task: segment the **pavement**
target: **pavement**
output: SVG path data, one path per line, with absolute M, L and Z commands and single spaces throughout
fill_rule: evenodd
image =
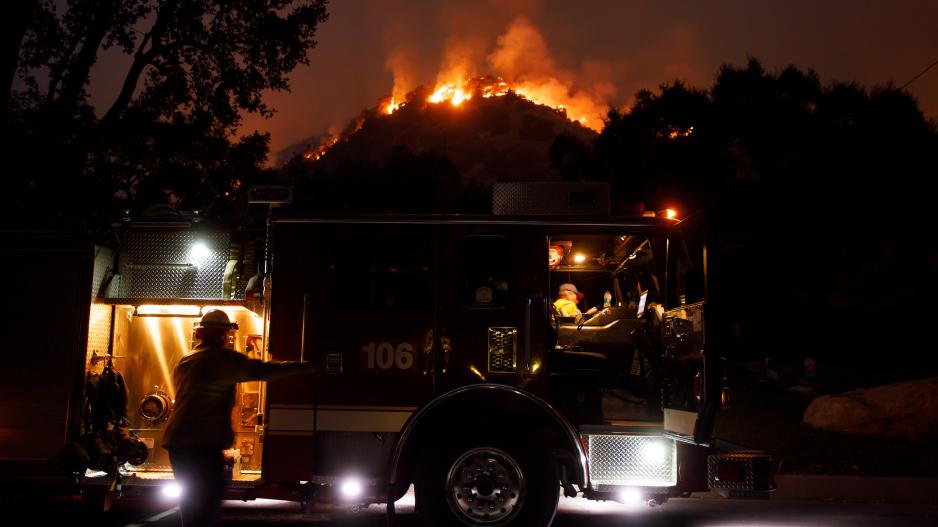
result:
M 872 501 L 886 503 L 938 503 L 938 478 L 887 477 L 806 475 L 776 475 L 777 489 L 771 499 L 804 501 L 817 500 Z
M 938 504 L 938 478 L 889 477 L 842 476 L 820 475 L 775 475 L 777 489 L 770 493 L 770 500 L 793 501 L 856 502 L 902 504 Z M 693 493 L 694 498 L 713 499 L 726 499 L 714 492 Z
M 756 502 L 772 502 L 783 508 L 791 506 L 796 510 L 811 511 L 812 503 L 817 507 L 848 507 L 842 511 L 854 510 L 849 508 L 853 503 L 860 507 L 908 507 L 899 511 L 929 511 L 931 521 L 938 517 L 938 478 L 880 477 L 776 474 L 777 489 L 771 493 L 768 500 L 729 500 L 713 492 L 694 493 L 690 500 L 671 500 L 676 503 L 687 502 L 685 507 L 709 507 L 715 507 L 714 511 L 725 510 L 720 502 L 736 503 L 727 510 L 736 510 L 748 501 L 755 507 L 760 507 Z M 19 492 L 5 493 L 0 499 L 0 505 L 9 510 L 43 510 L 52 518 L 67 518 L 79 511 L 74 502 L 49 501 L 54 498 L 37 488 L 32 489 L 18 488 Z M 278 507 L 283 508 L 283 513 L 305 519 L 301 524 L 311 519 L 327 522 L 328 515 L 317 518 L 301 514 L 295 502 L 283 502 L 278 505 L 270 505 L 276 500 L 259 500 L 250 502 L 226 502 L 226 508 L 247 508 L 240 515 L 250 515 L 250 509 L 260 508 L 269 511 L 256 513 L 263 515 Z M 616 514 L 623 505 L 613 502 L 587 502 L 581 499 L 562 499 L 565 513 Z M 116 508 L 130 507 L 126 516 L 111 514 L 119 520 L 112 524 L 122 526 L 132 523 L 141 523 L 141 518 L 148 517 L 144 523 L 151 527 L 162 525 L 178 525 L 178 518 L 158 517 L 159 510 L 141 517 L 132 503 L 123 503 Z M 413 504 L 410 494 L 411 503 L 398 502 L 402 512 Z M 669 504 L 664 508 L 673 509 L 675 504 Z M 926 522 L 922 525 L 938 525 Z
M 795 474 L 775 474 L 777 489 L 771 493 L 770 499 L 790 501 L 836 501 L 905 504 L 938 504 L 938 477 L 895 477 L 855 476 Z M 713 444 L 719 451 L 750 450 L 746 447 L 715 438 Z M 725 499 L 714 492 L 707 493 L 695 493 L 694 497 Z

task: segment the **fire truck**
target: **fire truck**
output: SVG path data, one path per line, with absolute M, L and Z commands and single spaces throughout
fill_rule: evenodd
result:
M 46 415 L 67 407 L 37 427 L 25 403 L 12 406 L 9 459 L 54 457 L 61 441 L 89 435 L 89 428 L 119 429 L 138 448 L 108 449 L 110 465 L 86 461 L 76 480 L 90 497 L 172 492 L 174 480 L 161 434 L 173 407 L 172 366 L 193 347 L 193 325 L 209 309 L 222 309 L 240 326 L 232 347 L 262 360 L 305 360 L 320 364 L 321 374 L 239 384 L 232 420 L 237 438 L 231 452 L 229 497 L 335 501 L 353 506 L 384 502 L 393 516 L 395 502 L 413 488 L 416 510 L 427 525 L 550 525 L 560 496 L 662 503 L 673 497 L 712 489 L 731 496 L 763 495 L 774 488 L 770 457 L 759 452 L 721 452 L 710 442 L 715 420 L 727 397 L 720 369 L 721 307 L 719 250 L 703 213 L 680 219 L 667 214 L 609 215 L 608 187 L 593 184 L 497 183 L 491 215 L 313 215 L 285 212 L 289 190 L 255 188 L 254 203 L 268 203 L 271 211 L 266 232 L 216 230 L 197 223 L 130 223 L 119 230 L 119 246 L 71 250 L 66 280 L 88 282 L 68 288 L 78 308 L 62 349 L 40 351 L 36 360 L 68 355 L 52 377 L 56 386 L 22 382 L 21 402 L 42 392 Z M 125 398 L 101 425 L 89 418 L 89 390 L 100 395 L 113 383 L 117 371 Z M 577 290 L 577 316 L 565 316 L 555 305 L 560 285 Z M 34 258 L 52 258 L 51 268 L 67 253 L 45 251 L 31 241 Z M 41 445 L 29 439 L 36 431 L 44 433 Z

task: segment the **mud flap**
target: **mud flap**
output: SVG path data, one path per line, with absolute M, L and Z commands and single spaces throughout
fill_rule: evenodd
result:
M 708 485 L 711 490 L 726 498 L 767 499 L 771 491 L 776 490 L 774 457 L 759 451 L 736 451 L 733 452 L 709 455 L 707 460 L 708 474 Z

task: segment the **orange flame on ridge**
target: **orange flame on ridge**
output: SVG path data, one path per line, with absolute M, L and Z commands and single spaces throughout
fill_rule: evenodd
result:
M 468 101 L 478 98 L 484 99 L 505 96 L 510 93 L 535 104 L 549 107 L 564 114 L 569 119 L 595 131 L 600 131 L 602 127 L 601 119 L 582 115 L 570 116 L 564 100 L 551 95 L 551 87 L 545 88 L 529 83 L 510 83 L 499 77 L 493 76 L 480 76 L 459 81 L 438 82 L 430 95 L 426 97 L 425 102 L 434 105 L 448 103 L 455 107 L 460 107 Z M 365 118 L 360 116 L 356 122 L 339 135 L 330 135 L 315 148 L 311 148 L 302 154 L 303 158 L 310 161 L 319 161 L 339 140 L 346 140 L 363 126 Z M 411 103 L 419 90 L 414 90 L 404 100 L 393 96 L 388 96 L 380 100 L 378 104 L 372 111 L 372 115 L 389 116 Z
M 510 83 L 498 77 L 488 76 L 482 76 L 455 82 L 439 82 L 425 101 L 431 104 L 439 104 L 447 102 L 457 107 L 463 103 L 476 97 L 485 98 L 499 97 L 512 93 L 535 104 L 551 107 L 568 115 L 568 109 L 563 100 L 552 94 L 553 87 L 543 87 L 528 83 Z M 602 120 L 587 115 L 568 116 L 569 119 L 596 131 L 602 130 Z M 386 113 L 391 114 L 402 106 L 401 102 L 396 105 L 392 97 L 385 107 Z M 570 99 L 577 99 L 574 94 Z

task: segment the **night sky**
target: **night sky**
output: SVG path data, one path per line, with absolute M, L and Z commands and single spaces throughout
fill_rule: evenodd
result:
M 728 0 L 721 1 L 503 0 L 407 0 L 334 0 L 330 7 L 330 20 L 318 29 L 318 46 L 310 54 L 310 65 L 292 73 L 292 92 L 270 94 L 268 100 L 279 112 L 270 120 L 249 114 L 241 131 L 265 130 L 272 133 L 272 154 L 312 135 L 338 130 L 363 109 L 374 106 L 381 97 L 437 82 L 440 71 L 459 67 L 474 75 L 496 73 L 505 76 L 538 76 L 599 105 L 628 106 L 636 90 L 679 79 L 698 88 L 709 88 L 721 63 L 744 65 L 749 55 L 758 58 L 769 72 L 777 72 L 790 63 L 801 69 L 815 68 L 825 85 L 833 81 L 855 81 L 867 87 L 890 83 L 900 87 L 938 59 L 938 2 L 931 0 L 796 0 L 774 1 Z M 101 109 L 111 102 L 124 69 L 113 51 L 99 62 L 92 83 L 93 102 Z M 907 87 L 927 117 L 938 118 L 938 65 Z

